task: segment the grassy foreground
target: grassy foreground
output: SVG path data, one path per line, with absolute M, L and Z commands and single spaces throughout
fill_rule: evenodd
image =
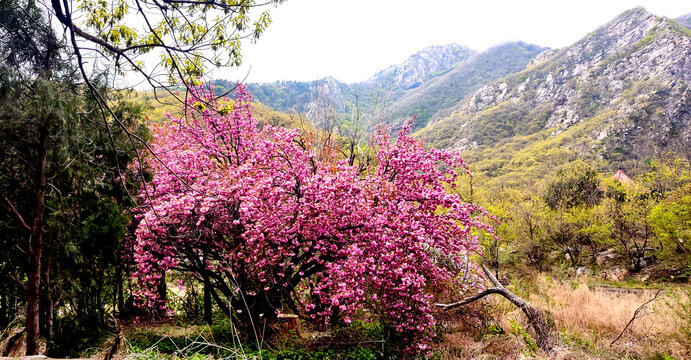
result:
M 535 305 L 547 310 L 558 334 L 557 350 L 548 355 L 537 348 L 532 333 L 523 314 L 503 298 L 494 298 L 440 315 L 432 353 L 428 358 L 437 359 L 664 359 L 686 359 L 691 357 L 691 310 L 690 289 L 685 286 L 658 286 L 658 289 L 637 287 L 631 283 L 626 287 L 604 286 L 594 278 L 578 277 L 556 279 L 544 274 L 513 276 L 509 288 Z M 215 358 L 238 359 L 390 359 L 402 357 L 399 343 L 378 324 L 355 322 L 348 327 L 335 329 L 328 333 L 320 332 L 303 325 L 300 337 L 293 330 L 285 331 L 279 339 L 264 343 L 240 339 L 231 321 L 219 317 L 212 326 L 184 323 L 173 320 L 143 324 L 130 324 L 123 327 L 121 346 L 114 359 L 208 359 Z M 110 350 L 116 337 L 112 337 L 83 355 L 103 359 Z M 639 313 L 627 328 L 634 313 L 640 308 Z M 620 338 L 612 345 L 612 341 L 626 328 Z M 659 289 L 658 297 L 646 305 L 640 306 L 654 298 Z

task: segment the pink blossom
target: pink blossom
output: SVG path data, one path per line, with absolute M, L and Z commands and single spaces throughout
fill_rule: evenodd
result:
M 334 313 L 342 313 L 346 323 L 363 307 L 373 308 L 383 321 L 409 336 L 420 349 L 426 349 L 430 330 L 435 324 L 431 305 L 437 296 L 443 296 L 451 286 L 469 291 L 478 282 L 475 265 L 465 266 L 472 253 L 481 251 L 475 231 L 482 229 L 493 236 L 485 211 L 446 191 L 458 176 L 469 173 L 464 160 L 454 152 L 424 148 L 422 142 L 410 136 L 410 122 L 391 140 L 386 128 L 379 129 L 372 143 L 376 159 L 363 170 L 334 157 L 320 156 L 300 131 L 258 124 L 252 113 L 251 97 L 243 85 L 238 85 L 236 98 L 230 112 L 214 111 L 225 107 L 229 99 L 216 99 L 212 93 L 199 89 L 189 95 L 185 118 L 167 115 L 166 120 L 153 126 L 154 141 L 151 147 L 156 157 L 150 156 L 144 164 L 153 175 L 152 181 L 144 186 L 139 196 L 141 206 L 135 214 L 138 224 L 132 249 L 143 301 L 160 304 L 156 289 L 162 273 L 191 260 L 189 249 L 203 249 L 214 257 L 203 261 L 206 269 L 225 272 L 246 280 L 236 285 L 238 292 L 247 296 L 294 293 L 311 317 L 327 319 Z M 193 104 L 200 101 L 208 105 L 200 113 Z

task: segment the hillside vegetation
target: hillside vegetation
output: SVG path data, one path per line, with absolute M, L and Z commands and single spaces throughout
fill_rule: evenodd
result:
M 691 134 L 691 62 L 691 39 L 689 30 L 669 19 L 657 17 L 639 8 L 625 13 L 571 46 L 542 53 L 531 62 L 525 70 L 488 84 L 457 105 L 458 109 L 448 117 L 419 131 L 418 135 L 430 146 L 462 150 L 475 166 L 476 170 L 485 171 L 493 177 L 518 177 L 525 174 L 539 176 L 560 163 L 580 158 L 598 162 L 611 170 L 622 166 L 636 173 L 644 160 L 667 151 L 687 151 Z
M 373 131 L 378 121 L 384 121 L 398 130 L 409 116 L 418 115 L 418 120 L 414 123 L 414 128 L 420 128 L 430 121 L 435 121 L 450 113 L 452 107 L 487 81 L 494 80 L 522 69 L 531 59 L 546 48 L 520 42 L 511 42 L 496 46 L 480 54 L 457 44 L 428 47 L 411 56 L 404 62 L 378 72 L 367 81 L 351 84 L 347 84 L 330 77 L 310 82 L 286 81 L 247 85 L 257 101 L 279 111 L 299 113 L 314 122 L 324 122 L 325 113 L 333 114 L 338 123 L 350 120 L 356 109 L 365 115 L 385 110 L 385 114 L 374 115 L 369 120 L 369 131 Z M 234 83 L 216 79 L 214 83 L 220 89 L 231 89 Z

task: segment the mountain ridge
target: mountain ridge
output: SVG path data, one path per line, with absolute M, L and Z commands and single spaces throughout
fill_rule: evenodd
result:
M 479 53 L 455 43 L 427 47 L 415 53 L 401 63 L 377 72 L 365 82 L 348 84 L 331 77 L 327 77 L 309 82 L 293 81 L 280 81 L 269 83 L 248 83 L 248 88 L 256 100 L 278 111 L 300 113 L 317 123 L 325 121 L 317 118 L 328 113 L 346 122 L 354 111 L 357 102 L 361 112 L 366 113 L 372 112 L 374 107 L 387 107 L 390 118 L 386 122 L 398 129 L 409 116 L 418 115 L 417 127 L 423 126 L 429 118 L 437 119 L 447 114 L 446 107 L 455 104 L 482 83 L 522 69 L 529 60 L 545 48 L 522 42 L 506 42 Z M 213 84 L 220 90 L 232 88 L 234 83 L 218 80 Z M 414 100 L 421 97 L 425 99 L 421 101 Z M 370 129 L 377 124 L 370 124 Z
M 372 83 L 393 82 L 394 86 L 407 90 L 417 87 L 436 73 L 448 71 L 455 65 L 467 61 L 471 56 L 478 55 L 476 51 L 456 43 L 450 43 L 445 45 L 436 45 L 426 47 L 410 56 L 400 64 L 390 66 L 383 70 L 377 72 L 367 80 L 361 83 Z
M 480 168 L 498 176 L 514 173 L 519 165 L 544 163 L 554 165 L 555 161 L 544 156 L 551 151 L 564 162 L 583 157 L 606 162 L 609 166 L 631 164 L 675 147 L 674 142 L 687 142 L 691 135 L 691 56 L 691 32 L 670 19 L 655 16 L 642 8 L 635 8 L 622 14 L 568 47 L 542 52 L 522 71 L 486 84 L 458 105 L 458 109 L 448 117 L 421 129 L 416 135 L 424 139 L 427 145 L 460 150 L 473 161 L 480 162 Z M 535 144 L 542 144 L 543 148 L 538 151 Z
M 418 115 L 417 127 L 423 126 L 430 122 L 434 122 L 450 114 L 456 104 L 485 82 L 501 77 L 520 70 L 536 55 L 547 49 L 543 47 L 518 41 L 499 44 L 473 56 L 466 61 L 457 64 L 446 73 L 422 84 L 414 91 L 408 92 L 399 98 L 391 107 L 392 118 L 390 123 L 395 126 L 402 124 L 406 119 L 413 115 Z

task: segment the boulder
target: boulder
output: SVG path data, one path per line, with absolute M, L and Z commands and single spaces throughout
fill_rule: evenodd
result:
M 607 280 L 614 281 L 621 281 L 625 279 L 629 274 L 628 270 L 624 268 L 614 268 L 612 269 L 604 270 L 602 274 L 602 277 Z
M 585 267 L 578 267 L 576 270 L 575 274 L 577 277 L 584 276 L 588 276 L 590 273 L 590 269 L 589 269 Z
M 606 263 L 617 258 L 619 256 L 618 255 L 615 249 L 611 248 L 604 251 L 600 252 L 596 254 L 596 262 L 598 266 L 601 266 Z

